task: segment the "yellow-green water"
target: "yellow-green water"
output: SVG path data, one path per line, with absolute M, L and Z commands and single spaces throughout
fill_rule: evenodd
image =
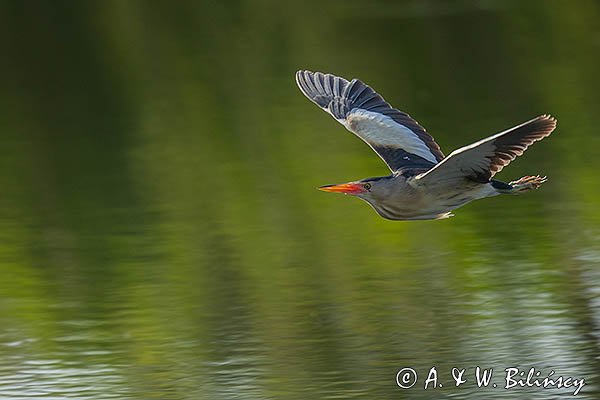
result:
M 0 398 L 154 399 L 552 399 L 572 396 L 573 389 L 502 388 L 504 368 L 515 367 L 587 379 L 578 399 L 596 399 L 600 393 L 600 183 L 600 78 L 600 4 L 586 1 L 460 2 L 250 1 L 156 2 L 116 1 L 76 2 L 3 2 L 0 18 Z M 428 222 L 392 222 L 381 219 L 367 205 L 355 199 L 315 191 L 318 186 L 388 173 L 383 163 L 363 144 L 302 96 L 295 86 L 294 72 L 301 68 L 359 77 L 425 126 L 446 152 L 546 112 L 560 121 L 557 130 L 498 176 L 506 181 L 532 173 L 550 176 L 541 190 L 520 197 L 504 196 L 476 202 L 458 210 L 451 220 Z M 478 389 L 473 381 L 474 367 L 493 368 L 498 388 Z M 395 385 L 396 373 L 407 366 L 419 372 L 419 384 L 406 391 Z M 438 368 L 443 388 L 423 390 L 424 378 L 432 365 Z M 468 383 L 454 388 L 451 368 L 467 368 Z

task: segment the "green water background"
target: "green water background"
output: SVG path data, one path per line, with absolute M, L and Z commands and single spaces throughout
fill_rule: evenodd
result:
M 600 393 L 600 210 L 600 134 L 600 4 L 592 1 L 373 1 L 111 1 L 3 1 L 0 13 L 0 397 L 60 399 L 445 399 L 554 399 L 573 390 L 477 389 L 471 377 L 475 366 L 494 369 L 500 387 L 504 368 L 512 366 L 586 379 L 588 384 L 577 398 L 596 399 Z M 433 222 L 392 222 L 381 219 L 362 201 L 315 191 L 321 185 L 386 174 L 386 167 L 368 148 L 300 94 L 293 79 L 296 69 L 319 70 L 364 80 L 426 127 L 446 152 L 546 112 L 558 118 L 558 129 L 499 174 L 506 181 L 532 173 L 550 176 L 541 190 L 520 197 L 504 196 L 471 203 L 449 220 Z M 418 370 L 420 381 L 412 390 L 400 390 L 395 383 L 396 373 L 406 366 Z M 431 366 L 437 366 L 444 388 L 423 390 L 424 375 Z M 467 368 L 471 381 L 456 389 L 448 371 L 454 367 Z

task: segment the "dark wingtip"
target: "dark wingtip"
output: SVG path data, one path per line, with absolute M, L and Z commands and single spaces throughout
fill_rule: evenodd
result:
M 297 71 L 295 75 L 296 77 L 296 79 L 304 77 L 307 75 L 313 75 L 316 73 L 309 70 L 307 70 L 301 69 Z
M 544 124 L 544 129 L 547 133 L 548 136 L 556 127 L 557 125 L 557 119 L 551 115 L 549 114 L 543 114 L 536 118 L 539 121 Z
M 557 119 L 550 114 L 543 114 L 537 117 L 537 119 L 541 121 L 546 121 L 550 123 L 555 127 L 557 124 Z

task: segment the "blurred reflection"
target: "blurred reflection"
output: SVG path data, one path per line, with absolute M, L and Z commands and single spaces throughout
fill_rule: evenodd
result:
M 268 1 L 151 3 L 137 1 L 67 2 L 5 3 L 0 18 L 0 43 L 4 51 L 2 64 L 0 175 L 0 397 L 189 399 L 320 398 L 432 398 L 420 385 L 403 392 L 394 383 L 395 373 L 406 366 L 423 372 L 436 365 L 449 385 L 435 391 L 436 397 L 552 399 L 568 390 L 452 388 L 449 372 L 453 367 L 534 368 L 588 380 L 578 398 L 597 399 L 600 256 L 597 111 L 600 34 L 597 3 L 537 2 L 328 2 L 287 4 Z M 305 101 L 295 87 L 293 75 L 301 67 L 362 79 L 426 126 L 446 152 L 547 111 L 559 119 L 557 131 L 500 174 L 506 180 L 537 172 L 551 177 L 542 190 L 523 197 L 496 198 L 462 207 L 451 221 L 399 223 L 382 220 L 360 201 L 317 193 L 316 186 L 385 173 L 385 167 L 367 147 Z

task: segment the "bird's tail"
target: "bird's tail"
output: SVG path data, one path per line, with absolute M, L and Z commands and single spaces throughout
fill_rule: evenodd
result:
M 510 182 L 507 186 L 510 186 L 510 190 L 504 191 L 504 193 L 516 194 L 520 194 L 534 189 L 538 189 L 543 183 L 547 181 L 547 177 L 538 175 L 536 176 L 525 176 L 515 181 Z

